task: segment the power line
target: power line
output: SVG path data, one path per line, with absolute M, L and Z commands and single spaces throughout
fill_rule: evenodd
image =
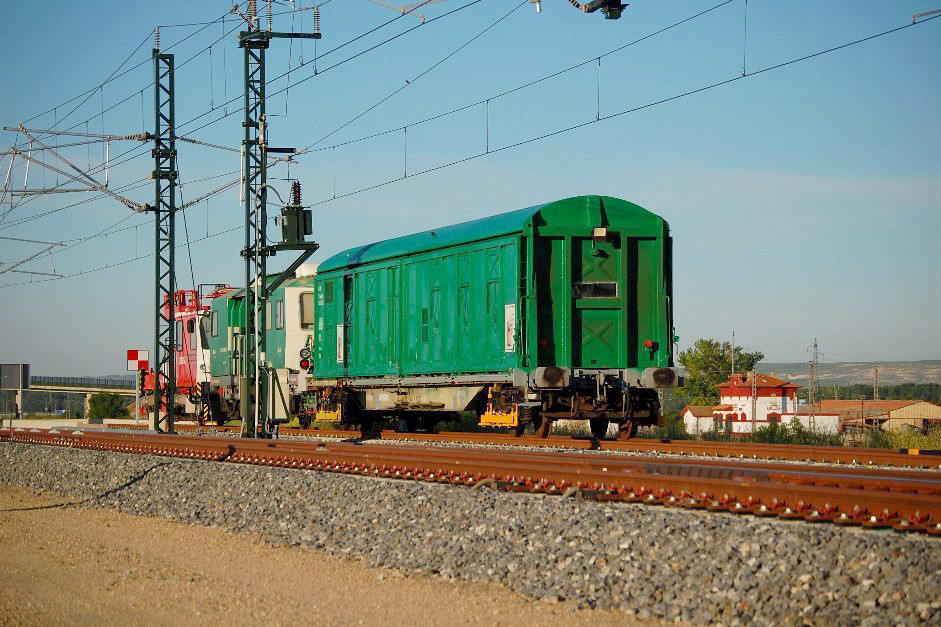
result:
M 941 16 L 941 14 L 918 22 L 894 28 L 862 38 L 761 69 L 747 74 L 716 82 L 706 86 L 615 113 L 604 116 L 597 120 L 593 120 L 531 138 L 492 150 L 488 153 L 481 153 L 436 166 L 425 170 L 342 194 L 313 204 L 320 205 L 339 199 L 375 189 L 410 178 L 476 159 L 489 154 L 506 150 L 551 137 L 602 121 L 611 119 L 703 92 L 747 78 L 785 67 L 900 31 L 910 27 L 919 25 Z M 8 284 L 1 287 L 10 287 L 32 283 L 38 283 L 61 278 L 69 278 L 107 269 L 103 267 L 54 278 L 18 283 Z M 191 243 L 196 243 L 240 230 L 242 225 L 238 225 L 194 240 Z M 150 255 L 131 258 L 107 267 L 115 267 L 140 259 L 149 259 Z
M 496 26 L 530 1 L 522 0 L 521 2 L 486 27 L 471 38 L 427 68 L 419 74 L 410 80 L 406 80 L 404 84 L 391 92 L 372 105 L 368 107 L 320 139 L 317 143 L 323 141 L 364 116 L 428 74 Z
M 406 12 L 381 24 L 341 44 L 317 57 L 311 61 L 306 63 L 314 62 L 318 59 L 329 55 L 358 40 L 363 38 L 376 31 L 400 19 L 409 12 Z M 348 58 L 336 64 L 330 68 L 335 67 L 342 64 L 351 59 L 366 53 L 377 48 L 382 45 L 391 41 L 402 35 L 407 33 L 415 29 L 408 29 L 408 30 L 384 41 L 376 45 L 365 51 L 359 53 L 353 57 Z M 204 53 L 207 50 L 227 36 L 232 33 L 236 29 L 232 29 L 207 47 L 201 51 L 192 56 L 181 64 L 180 67 L 188 62 L 197 56 Z M 447 13 L 432 19 L 427 22 L 437 21 L 436 20 L 449 15 L 457 12 L 481 1 L 482 0 L 474 0 L 471 2 Z M 225 118 L 235 113 L 234 109 L 231 113 L 226 113 L 219 118 L 215 119 L 204 125 L 196 129 L 196 131 L 200 130 Z M 215 109 L 211 109 L 202 114 L 178 126 L 180 128 L 197 120 L 212 112 Z M 242 96 L 238 96 L 214 108 L 224 107 L 240 99 Z M 123 161 L 119 161 L 114 165 L 119 165 L 137 157 L 142 156 L 147 153 L 142 152 L 141 154 L 134 155 Z M 62 210 L 60 209 L 58 210 L 50 211 L 31 218 L 30 219 L 35 219 Z M 133 148 L 117 156 L 116 159 L 119 159 L 124 156 L 136 150 Z M 423 0 L 425 1 L 415 6 L 413 10 L 421 7 L 428 3 L 431 0 Z M 123 102 L 130 98 L 138 95 L 142 91 L 136 91 L 130 96 L 122 102 Z M 276 80 L 285 76 L 290 73 L 287 72 L 271 80 Z M 228 13 L 214 22 L 212 23 L 216 23 L 228 16 Z M 24 222 L 20 221 L 7 226 L 15 226 Z M 90 172 L 94 172 L 98 170 L 94 170 L 89 169 Z M 186 39 L 176 42 L 180 43 Z M 275 95 L 282 92 L 275 92 L 277 93 L 272 95 Z M 298 66 L 295 70 L 299 68 L 303 66 Z M 197 33 L 194 33 L 189 36 L 195 35 Z M 113 106 L 117 106 L 122 103 L 120 103 Z M 198 32 L 205 29 L 200 29 L 200 31 L 195 31 Z M 29 202 L 30 199 L 24 202 Z M 30 221 L 28 219 L 25 221 Z M 74 126 L 71 128 L 75 128 Z
M 500 152 L 559 135 L 597 123 L 633 113 L 704 92 L 754 76 L 779 69 L 894 33 L 941 17 L 938 15 L 921 21 L 894 28 L 869 36 L 754 71 L 746 74 L 715 82 L 708 85 L 635 107 L 623 110 L 527 139 L 432 167 L 400 177 L 365 187 L 327 199 L 313 203 L 313 205 L 322 205 L 336 199 L 350 196 L 375 189 L 413 177 L 418 176 L 477 159 L 492 153 Z M 487 101 L 478 101 L 479 104 Z
M 598 122 L 610 119 L 683 98 L 743 79 L 798 63 L 900 31 L 906 28 L 922 24 L 941 16 L 940 14 L 919 22 L 904 25 L 836 46 L 774 65 L 752 72 L 715 83 L 643 105 L 605 116 L 583 123 L 574 125 L 512 144 L 436 166 L 425 170 L 363 188 L 325 200 L 313 204 L 320 205 L 342 198 L 374 189 L 408 178 L 417 176 L 469 161 L 494 152 L 498 152 L 541 140 Z M 196 242 L 234 231 L 241 227 L 237 226 L 196 240 Z M 122 265 L 135 259 L 131 259 L 116 265 Z M 5 287 L 24 284 L 7 284 Z M 77 275 L 68 275 L 63 278 Z
M 423 25 L 431 23 L 454 14 L 478 3 L 484 0 L 472 0 L 471 2 L 405 30 L 347 58 L 313 74 L 290 84 L 286 87 L 269 95 L 269 98 L 307 81 L 391 42 L 400 37 L 413 31 Z M 334 53 L 343 48 L 393 23 L 409 13 L 405 12 L 319 55 L 289 70 L 266 81 L 269 84 L 281 79 L 300 69 Z M 238 112 L 234 110 L 187 132 L 195 133 L 228 117 Z M 193 123 L 213 112 L 213 110 L 208 110 L 181 124 L 181 128 Z M 216 109 L 226 106 L 239 100 L 243 97 L 239 95 L 219 105 Z M 410 10 L 415 10 L 427 4 L 430 0 L 425 0 L 415 6 Z
M 144 44 L 150 41 L 156 29 L 151 29 L 130 55 L 102 82 L 98 84 L 94 87 L 43 112 L 25 120 L 24 124 L 55 111 L 59 108 L 63 107 L 80 98 L 86 96 L 90 96 L 110 82 L 119 78 L 143 66 L 151 61 L 149 57 L 130 68 L 119 74 L 116 74 Z M 204 27 L 197 30 L 171 45 L 166 48 L 167 51 L 183 43 L 204 30 L 209 26 L 225 20 L 230 15 L 230 11 L 228 11 L 212 22 L 204 23 Z M 56 122 L 60 123 L 72 113 L 74 110 Z M 131 97 L 136 96 L 139 92 L 139 90 L 133 93 Z M 74 128 L 86 121 L 83 121 L 70 128 Z M 235 6 L 240 6 L 240 2 Z
M 735 1 L 736 0 L 725 0 L 709 8 L 642 37 L 560 70 L 548 74 L 536 79 L 498 93 L 423 119 L 404 125 L 399 125 L 389 129 L 321 148 L 315 150 L 319 151 L 330 150 L 336 148 L 400 131 L 404 127 L 410 127 L 417 126 L 446 117 L 509 95 L 551 79 L 626 49 L 707 14 Z M 317 145 L 335 133 L 336 129 L 300 151 L 299 155 L 310 151 Z

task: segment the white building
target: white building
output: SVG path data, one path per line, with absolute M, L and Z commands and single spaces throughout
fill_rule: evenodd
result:
M 708 431 L 720 431 L 724 429 L 724 422 L 720 426 L 720 421 L 716 414 L 716 412 L 732 408 L 729 406 L 700 406 L 688 405 L 681 410 L 680 415 L 684 423 L 686 433 L 697 437 Z
M 720 404 L 713 409 L 716 430 L 734 435 L 751 433 L 755 429 L 782 422 L 782 415 L 796 411 L 798 384 L 762 373 L 750 372 L 741 374 L 733 373 L 727 382 L 720 384 Z

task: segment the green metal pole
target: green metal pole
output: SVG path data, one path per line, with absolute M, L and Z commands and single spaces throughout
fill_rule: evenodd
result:
M 267 379 L 261 375 L 265 358 L 265 317 L 266 232 L 266 173 L 267 157 L 265 149 L 265 52 L 270 40 L 264 34 L 251 27 L 247 32 L 240 33 L 240 46 L 244 48 L 244 77 L 245 81 L 243 159 L 244 179 L 245 245 L 242 253 L 245 258 L 245 324 L 243 348 L 242 374 L 239 389 L 243 437 L 267 436 Z
M 153 208 L 155 215 L 155 324 L 153 428 L 158 431 L 174 432 L 174 414 L 176 385 L 175 370 L 175 236 L 174 231 L 175 209 L 175 190 L 177 177 L 175 141 L 174 55 L 159 53 L 159 31 L 153 51 L 155 98 L 154 160 L 155 202 Z

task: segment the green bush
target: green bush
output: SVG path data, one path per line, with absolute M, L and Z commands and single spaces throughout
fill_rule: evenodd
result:
M 824 446 L 843 446 L 840 434 L 832 432 L 809 429 L 795 419 L 788 425 L 781 423 L 771 423 L 765 426 L 759 427 L 752 433 L 749 441 L 767 443 Z M 706 431 L 701 436 L 702 440 L 719 441 L 729 441 L 733 439 L 731 435 L 723 432 Z
M 913 448 L 929 450 L 941 450 L 941 428 L 935 428 L 923 433 L 916 430 L 908 430 L 896 432 L 891 432 L 888 434 L 893 448 Z
M 755 442 L 772 443 L 792 443 L 792 434 L 789 432 L 788 427 L 780 423 L 771 423 L 768 425 L 757 428 L 751 436 L 751 440 Z
M 663 424 L 655 426 L 639 428 L 637 437 L 650 439 L 673 440 L 681 440 L 692 438 L 685 430 L 685 424 L 679 416 L 669 418 L 665 417 Z
M 100 421 L 104 419 L 119 418 L 127 418 L 126 402 L 119 395 L 108 393 L 96 393 L 91 396 L 89 400 L 89 419 L 92 421 Z
M 801 422 L 794 418 L 788 427 L 788 431 L 790 435 L 790 443 L 797 444 L 819 446 L 842 446 L 842 439 L 838 433 L 831 432 L 820 430 L 812 430 L 804 426 Z
M 709 441 L 731 441 L 732 439 L 731 435 L 727 433 L 723 432 L 717 431 L 713 429 L 702 433 L 701 435 L 701 439 Z
M 941 428 L 935 428 L 923 433 L 917 430 L 887 431 L 877 428 L 867 430 L 864 441 L 855 444 L 869 448 L 902 449 L 913 448 L 927 450 L 941 450 Z

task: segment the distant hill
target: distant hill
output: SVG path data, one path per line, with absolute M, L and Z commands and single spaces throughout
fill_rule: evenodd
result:
M 919 361 L 853 362 L 818 363 L 818 374 L 821 384 L 836 385 L 871 384 L 873 380 L 873 368 L 878 366 L 880 385 L 893 385 L 905 383 L 934 383 L 941 384 L 941 360 L 924 360 Z M 761 372 L 773 374 L 806 386 L 808 379 L 808 362 L 789 363 L 769 362 L 762 361 L 755 368 Z M 95 377 L 128 380 L 133 380 L 134 374 L 122 373 Z
M 941 360 L 925 360 L 921 361 L 855 362 L 818 363 L 818 376 L 821 383 L 827 385 L 872 384 L 874 377 L 874 368 L 878 367 L 879 386 L 907 383 L 941 383 Z M 777 376 L 805 385 L 808 381 L 808 362 L 785 363 L 760 362 L 756 369 L 762 372 L 773 373 Z

